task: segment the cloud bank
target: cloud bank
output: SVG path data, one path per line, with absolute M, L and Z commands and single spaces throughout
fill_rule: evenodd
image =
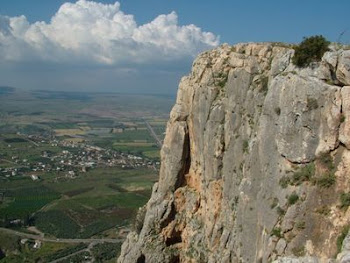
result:
M 130 67 L 137 65 L 164 63 L 186 59 L 194 57 L 198 52 L 219 45 L 219 38 L 212 33 L 203 31 L 195 25 L 179 26 L 176 12 L 160 15 L 148 24 L 137 25 L 133 16 L 123 13 L 118 2 L 111 4 L 106 4 L 85 0 L 80 0 L 75 3 L 66 3 L 61 6 L 49 23 L 41 22 L 29 23 L 25 16 L 14 17 L 0 16 L 0 63 L 17 62 L 51 62 L 61 64 L 77 64 L 106 65 L 116 67 Z

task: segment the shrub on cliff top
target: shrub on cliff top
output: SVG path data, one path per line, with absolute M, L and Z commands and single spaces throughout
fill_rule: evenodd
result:
M 294 48 L 295 52 L 294 56 L 292 60 L 293 64 L 294 64 L 299 67 L 304 67 L 308 66 L 311 62 L 320 61 L 324 53 L 328 50 L 328 45 L 331 43 L 325 39 L 322 35 L 315 35 L 317 36 L 312 36 L 304 39 L 299 45 Z

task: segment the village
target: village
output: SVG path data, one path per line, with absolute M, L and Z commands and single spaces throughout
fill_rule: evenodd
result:
M 90 145 L 85 142 L 80 142 L 65 140 L 60 140 L 54 136 L 34 135 L 29 135 L 17 134 L 33 145 L 30 147 L 39 147 L 45 145 L 50 146 L 50 150 L 43 150 L 40 155 L 40 161 L 31 161 L 18 155 L 5 156 L 0 156 L 1 161 L 8 163 L 7 167 L 0 168 L 0 177 L 7 178 L 18 176 L 28 176 L 34 181 L 39 180 L 41 175 L 47 173 L 55 173 L 61 177 L 63 176 L 67 178 L 73 179 L 89 170 L 99 167 L 118 167 L 125 169 L 149 168 L 158 171 L 161 162 L 133 154 L 107 149 L 92 145 Z M 11 143 L 6 146 L 10 148 L 14 147 Z M 56 149 L 54 152 L 52 149 Z

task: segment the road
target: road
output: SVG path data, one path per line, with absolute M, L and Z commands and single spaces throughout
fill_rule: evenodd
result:
M 0 231 L 3 232 L 14 235 L 19 236 L 23 238 L 26 238 L 33 239 L 45 242 L 66 243 L 84 243 L 88 244 L 93 243 L 102 243 L 106 242 L 111 243 L 117 243 L 122 242 L 125 240 L 123 239 L 109 239 L 105 238 L 101 239 L 77 239 L 49 238 L 44 237 L 37 235 L 25 233 L 6 228 L 0 228 Z
M 145 120 L 144 121 L 145 123 L 147 128 L 149 131 L 151 135 L 155 140 L 158 147 L 161 148 L 162 146 L 162 142 L 158 137 L 156 133 L 154 131 L 150 124 Z

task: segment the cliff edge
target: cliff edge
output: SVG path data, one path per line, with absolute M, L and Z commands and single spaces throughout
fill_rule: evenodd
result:
M 249 43 L 232 46 L 224 45 L 214 50 L 203 53 L 194 62 L 192 72 L 181 80 L 176 103 L 171 112 L 161 156 L 162 160 L 159 182 L 154 185 L 151 198 L 146 206 L 140 209 L 134 231 L 130 233 L 122 248 L 119 263 L 237 262 L 349 262 L 350 239 L 347 235 L 350 223 L 350 162 L 350 51 L 333 46 L 324 55 L 321 62 L 313 63 L 306 68 L 299 69 L 290 62 L 295 50 L 283 44 L 266 43 L 258 44 Z

